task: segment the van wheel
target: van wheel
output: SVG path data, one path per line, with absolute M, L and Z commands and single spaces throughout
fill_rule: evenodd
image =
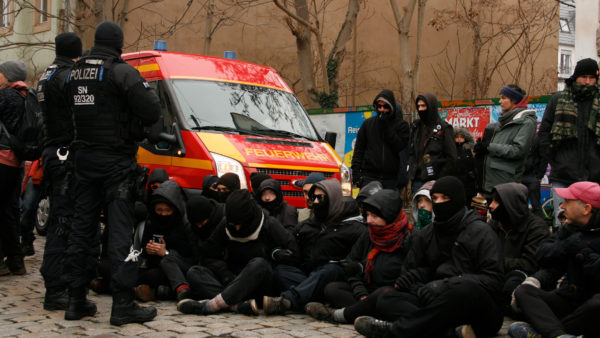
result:
M 49 207 L 50 207 L 48 198 L 45 198 L 39 201 L 37 212 L 36 215 L 36 220 L 35 224 L 36 232 L 41 236 L 45 236 L 47 232 L 47 228 L 49 217 Z

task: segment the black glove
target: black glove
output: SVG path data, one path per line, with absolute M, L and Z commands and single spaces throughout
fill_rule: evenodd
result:
M 576 255 L 588 247 L 588 243 L 582 238 L 582 232 L 578 232 L 571 235 L 563 241 L 563 247 L 568 255 Z
M 473 150 L 477 156 L 477 157 L 481 157 L 487 154 L 488 152 L 487 148 L 488 146 L 489 145 L 483 142 L 482 138 L 478 138 L 473 148 Z
M 274 261 L 280 263 L 287 264 L 291 263 L 294 259 L 294 256 L 292 251 L 288 249 L 285 249 L 277 248 L 272 251 L 271 256 Z
M 360 171 L 356 171 L 352 173 L 352 182 L 354 186 L 360 187 L 360 186 L 362 182 L 362 175 Z
M 438 296 L 448 289 L 448 279 L 444 279 L 442 280 L 435 280 L 428 283 L 418 289 L 417 295 L 425 304 L 429 304 L 435 300 Z
M 345 260 L 340 260 L 339 264 L 344 270 L 346 277 L 352 277 L 357 275 L 363 272 L 363 267 L 360 263 L 350 260 L 343 259 Z
M 396 279 L 394 286 L 394 288 L 400 291 L 408 291 L 414 283 L 412 279 L 408 274 L 404 274 L 402 275 Z

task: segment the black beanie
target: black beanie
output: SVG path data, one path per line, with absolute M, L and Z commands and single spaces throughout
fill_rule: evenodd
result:
M 56 56 L 62 56 L 67 57 L 72 59 L 82 56 L 82 44 L 81 40 L 75 33 L 71 32 L 66 32 L 60 34 L 55 37 L 55 48 Z
M 155 168 L 151 173 L 148 180 L 149 185 L 155 183 L 162 183 L 170 179 L 169 178 L 169 177 L 166 170 L 163 168 Z
M 121 28 L 115 22 L 109 21 L 104 21 L 97 26 L 95 31 L 94 40 L 95 45 L 99 45 L 111 47 L 115 48 L 120 50 L 123 46 L 123 32 Z
M 228 197 L 225 204 L 225 213 L 227 224 L 226 226 L 230 234 L 235 237 L 242 238 L 250 236 L 257 228 L 261 220 L 262 209 L 252 197 L 250 193 L 247 189 L 239 189 L 232 192 Z M 241 225 L 240 229 L 235 228 L 236 225 Z
M 255 172 L 250 175 L 250 178 L 252 190 L 255 194 L 257 193 L 260 185 L 264 180 L 272 178 L 270 175 L 263 173 Z
M 226 173 L 220 177 L 218 183 L 223 185 L 227 187 L 230 191 L 239 190 L 240 188 L 240 180 L 237 174 L 233 173 Z
M 214 209 L 214 207 L 210 200 L 203 196 L 194 195 L 187 201 L 186 206 L 186 210 L 188 219 L 190 223 L 195 224 L 199 223 L 209 218 Z
M 581 60 L 577 62 L 573 75 L 565 81 L 567 85 L 571 85 L 572 83 L 576 81 L 577 77 L 584 75 L 591 75 L 598 79 L 599 68 L 598 64 L 595 60 L 590 58 L 586 58 Z
M 466 200 L 464 186 L 462 182 L 456 177 L 452 176 L 446 176 L 437 180 L 433 186 L 430 191 L 432 198 L 434 193 L 441 193 L 449 197 L 453 203 L 457 206 L 457 211 L 466 205 Z

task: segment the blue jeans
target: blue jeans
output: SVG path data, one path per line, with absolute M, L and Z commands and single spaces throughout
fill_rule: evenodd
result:
M 304 306 L 311 301 L 324 301 L 324 290 L 326 285 L 331 282 L 340 281 L 345 279 L 345 275 L 341 266 L 337 264 L 328 264 L 322 265 L 316 268 L 307 275 L 299 268 L 292 266 L 279 264 L 275 268 L 276 280 L 283 289 L 282 296 L 290 301 L 293 310 L 303 312 Z
M 42 190 L 41 185 L 33 184 L 30 177 L 28 180 L 26 189 L 24 193 L 19 233 L 22 243 L 31 243 L 36 239 L 33 231 L 35 225 L 38 205 L 42 195 Z

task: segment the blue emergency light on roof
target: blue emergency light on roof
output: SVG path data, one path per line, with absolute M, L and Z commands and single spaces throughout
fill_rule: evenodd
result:
M 163 40 L 154 40 L 154 50 L 163 51 L 167 51 L 167 42 Z
M 224 54 L 224 58 L 235 60 L 236 58 L 236 52 L 234 51 L 225 51 Z

